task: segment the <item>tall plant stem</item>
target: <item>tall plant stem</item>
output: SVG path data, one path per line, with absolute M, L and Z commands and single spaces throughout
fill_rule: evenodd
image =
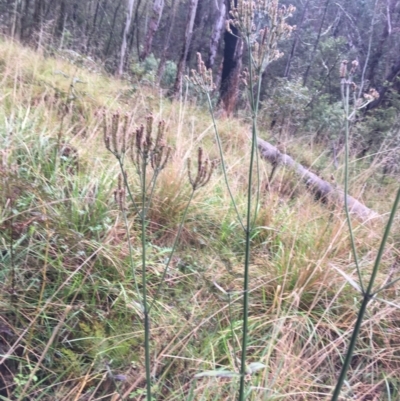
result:
M 146 238 L 146 225 L 147 221 L 146 204 L 146 178 L 147 156 L 143 154 L 142 173 L 142 200 L 141 223 L 141 234 L 142 256 L 142 302 L 144 317 L 144 331 L 145 337 L 144 341 L 145 353 L 146 386 L 146 397 L 147 401 L 152 401 L 151 390 L 151 383 L 150 360 L 150 327 L 149 312 L 147 304 L 147 288 L 146 265 L 146 247 L 147 243 Z
M 140 216 L 141 214 L 132 194 L 128 181 L 128 178 L 124 168 L 123 159 L 118 155 L 114 153 L 118 161 L 121 173 L 124 181 L 124 185 L 128 192 L 129 199 L 130 199 L 133 205 L 135 212 Z
M 365 293 L 362 279 L 361 272 L 359 265 L 357 253 L 352 226 L 350 214 L 348 203 L 349 181 L 349 113 L 349 108 L 350 86 L 350 78 L 349 80 L 341 84 L 346 86 L 342 90 L 343 99 L 343 103 L 345 111 L 345 165 L 344 200 L 344 204 L 346 219 L 348 226 L 350 238 L 351 247 L 354 260 L 356 267 L 360 287 L 363 294 Z
M 389 220 L 386 226 L 385 230 L 369 281 L 367 289 L 365 291 L 362 281 L 361 272 L 359 267 L 353 232 L 351 222 L 347 199 L 349 174 L 348 170 L 349 158 L 349 103 L 350 85 L 351 79 L 342 82 L 342 88 L 343 104 L 345 111 L 345 171 L 344 200 L 347 224 L 349 228 L 352 251 L 355 262 L 362 294 L 362 301 L 346 355 L 341 371 L 332 396 L 331 401 L 337 401 L 339 397 L 351 360 L 368 303 L 374 295 L 373 291 L 373 287 L 383 253 L 395 215 L 400 199 L 400 189 L 399 189 L 392 208 Z
M 391 212 L 388 223 L 387 223 L 384 234 L 382 238 L 380 246 L 373 268 L 372 272 L 366 292 L 364 293 L 362 302 L 355 325 L 342 369 L 333 394 L 331 400 L 332 401 L 337 401 L 339 397 L 342 386 L 346 376 L 347 371 L 351 361 L 354 349 L 363 319 L 368 303 L 373 296 L 373 286 L 379 267 L 384 250 L 396 212 L 400 202 L 400 189 L 399 187 Z
M 239 401 L 244 401 L 245 397 L 245 387 L 246 363 L 248 336 L 248 320 L 249 298 L 249 283 L 250 261 L 250 246 L 252 230 L 252 194 L 253 172 L 254 163 L 257 156 L 256 148 L 257 140 L 257 119 L 259 94 L 261 82 L 260 83 L 261 78 L 260 73 L 257 83 L 256 95 L 255 96 L 251 84 L 253 81 L 253 74 L 251 52 L 249 52 L 249 66 L 250 97 L 252 112 L 252 125 L 251 148 L 249 170 L 248 174 L 247 205 L 247 210 L 245 234 L 245 250 L 244 273 L 243 296 L 243 314 L 242 337 L 241 363 L 240 376 Z
M 221 165 L 224 177 L 225 183 L 227 188 L 236 214 L 239 222 L 244 231 L 246 230 L 239 212 L 232 192 L 229 184 L 224 157 L 222 146 L 216 123 L 212 104 L 209 92 L 206 93 L 209 110 L 212 120 L 216 139 L 219 152 Z

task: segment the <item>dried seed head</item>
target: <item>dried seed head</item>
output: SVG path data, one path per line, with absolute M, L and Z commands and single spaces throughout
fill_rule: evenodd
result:
M 154 119 L 152 115 L 148 115 L 150 116 L 146 117 L 146 136 L 144 146 L 144 153 L 148 153 L 150 150 L 152 146 L 152 131 L 153 121 Z
M 378 91 L 375 90 L 377 89 L 372 88 L 369 90 L 369 94 L 375 99 L 379 99 L 380 96 Z
M 359 65 L 358 61 L 357 60 L 353 60 L 351 64 L 351 67 L 350 74 L 354 74 L 356 71 Z
M 199 92 L 208 93 L 212 92 L 215 88 L 215 84 L 213 82 L 212 72 L 211 69 L 207 69 L 200 53 L 197 53 L 197 70 L 191 70 L 191 77 L 185 76 L 185 79 L 192 83 L 195 89 Z
M 122 133 L 122 144 L 121 151 L 124 155 L 126 152 L 127 137 L 128 139 L 129 137 L 128 128 L 129 122 L 129 118 L 128 114 L 125 114 L 124 117 L 124 123 Z
M 347 78 L 347 66 L 348 62 L 347 60 L 343 60 L 341 63 L 340 68 L 340 78 Z
M 203 159 L 203 150 L 200 146 L 198 149 L 198 160 L 197 173 L 195 178 L 193 178 L 191 170 L 191 160 L 189 157 L 187 161 L 188 177 L 193 190 L 194 191 L 206 185 L 209 181 L 217 163 L 214 161 L 210 162 L 209 159 Z
M 129 128 L 130 118 L 128 114 L 123 115 L 122 119 L 120 112 L 115 112 L 111 117 L 111 124 L 106 114 L 107 113 L 103 113 L 103 122 L 104 140 L 106 148 L 111 152 L 119 159 L 123 157 L 127 150 L 127 145 L 131 139 L 131 133 L 129 132 Z
M 118 143 L 117 136 L 118 138 L 119 120 L 120 116 L 119 112 L 117 112 L 113 114 L 112 118 L 111 133 L 111 137 L 113 149 L 116 154 L 118 154 Z

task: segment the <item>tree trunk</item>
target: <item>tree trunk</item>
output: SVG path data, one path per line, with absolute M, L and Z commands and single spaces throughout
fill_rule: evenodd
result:
M 385 47 L 385 43 L 389 36 L 391 32 L 390 26 L 388 21 L 385 25 L 380 39 L 377 46 L 376 45 L 376 50 L 371 58 L 368 74 L 366 78 L 372 85 L 376 85 L 375 78 L 375 71 L 384 53 Z M 389 13 L 393 15 L 395 6 L 397 1 L 392 0 L 389 4 Z
M 242 61 L 243 47 L 243 41 L 239 37 L 239 33 L 236 27 L 232 26 L 231 27 L 232 34 L 226 30 L 224 36 L 224 44 L 225 42 L 223 64 L 221 77 L 220 94 L 220 98 L 219 102 L 222 106 L 227 116 L 231 115 L 236 106 L 239 89 L 239 78 Z M 230 0 L 226 0 L 226 4 L 227 16 L 229 16 L 230 6 Z M 237 0 L 234 1 L 234 6 L 237 7 Z
M 114 11 L 113 18 L 110 31 L 108 40 L 107 45 L 104 51 L 104 55 L 107 57 L 109 53 L 110 46 L 112 41 L 115 30 L 116 21 L 119 9 L 120 9 L 123 0 L 120 0 L 117 6 Z
M 179 1 L 177 0 L 173 0 L 173 2 L 171 6 L 171 12 L 169 15 L 168 19 L 167 26 L 169 26 L 168 32 L 166 37 L 165 40 L 162 53 L 158 67 L 157 74 L 157 79 L 159 85 L 161 81 L 163 76 L 167 55 L 167 53 L 169 48 L 171 35 L 173 31 L 175 24 L 175 20 L 177 8 Z
M 189 5 L 189 10 L 188 15 L 185 32 L 185 39 L 184 46 L 182 50 L 180 59 L 178 65 L 176 78 L 174 86 L 172 93 L 173 97 L 177 97 L 181 91 L 182 85 L 182 79 L 186 64 L 187 55 L 189 50 L 193 32 L 193 28 L 196 14 L 198 3 L 199 0 L 190 0 Z
M 25 32 L 27 27 L 28 27 L 29 22 L 30 4 L 30 0 L 25 0 L 25 5 L 23 13 L 21 20 L 21 38 L 22 42 L 24 40 L 26 36 Z
M 275 166 L 282 165 L 292 168 L 295 172 L 305 183 L 307 187 L 319 200 L 332 202 L 343 206 L 344 202 L 344 193 L 342 190 L 335 187 L 326 181 L 323 180 L 303 166 L 296 162 L 289 156 L 280 152 L 278 149 L 269 143 L 257 137 L 257 143 L 261 157 Z M 363 221 L 380 217 L 376 212 L 370 209 L 354 198 L 347 194 L 347 199 L 350 212 L 355 215 Z
M 107 14 L 107 12 L 108 0 L 103 0 L 103 2 L 101 6 L 101 14 L 100 20 L 98 25 L 99 27 L 103 27 L 103 23 L 104 19 Z M 103 39 L 101 38 L 106 36 L 104 34 L 104 36 L 97 34 L 99 35 L 95 35 L 94 46 L 95 50 L 96 48 L 96 53 L 98 53 L 100 40 Z
M 140 61 L 145 60 L 148 55 L 150 54 L 153 40 L 153 38 L 158 28 L 161 18 L 164 6 L 164 0 L 154 0 L 152 14 L 149 25 L 147 33 L 145 40 L 144 48 L 140 56 Z
M 304 6 L 304 7 L 300 20 L 300 22 L 295 32 L 295 37 L 292 46 L 290 54 L 289 54 L 284 74 L 283 76 L 286 78 L 289 78 L 291 63 L 294 57 L 295 52 L 297 47 L 297 45 L 300 39 L 300 32 L 304 22 L 306 16 L 308 11 L 308 5 L 310 0 L 307 0 Z
M 92 28 L 88 34 L 88 36 L 86 46 L 86 53 L 89 54 L 91 44 L 91 40 L 94 34 L 96 29 L 97 19 L 98 18 L 100 2 L 102 0 L 97 0 L 97 2 L 94 15 L 93 20 Z
M 206 62 L 206 68 L 213 68 L 218 50 L 221 37 L 223 31 L 225 27 L 226 15 L 227 17 L 226 9 L 225 0 L 219 0 L 216 3 L 217 9 L 217 13 L 214 24 L 210 41 L 210 45 L 209 54 L 208 58 Z
M 118 69 L 117 74 L 118 77 L 121 77 L 124 71 L 125 61 L 126 59 L 127 41 L 130 29 L 130 27 L 132 19 L 133 12 L 134 0 L 127 0 L 128 4 L 127 3 L 128 8 L 126 12 L 126 17 L 125 26 L 123 34 L 121 47 L 120 52 L 120 60 Z
M 325 20 L 330 0 L 327 0 L 325 4 L 323 15 L 321 21 L 321 25 L 320 23 L 318 34 L 311 55 L 311 59 L 304 75 L 303 80 L 303 86 L 306 86 L 310 70 L 314 61 L 316 53 L 319 43 L 321 36 L 322 30 Z
M 381 105 L 383 101 L 387 91 L 389 90 L 390 86 L 394 81 L 396 77 L 400 74 L 400 58 L 398 58 L 391 68 L 391 70 L 386 76 L 384 82 L 378 90 L 379 94 L 379 98 L 375 100 L 367 106 L 367 110 L 370 110 L 380 106 Z

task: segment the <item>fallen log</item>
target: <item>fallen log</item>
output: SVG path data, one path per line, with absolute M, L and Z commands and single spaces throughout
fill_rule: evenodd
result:
M 277 148 L 261 138 L 257 138 L 257 143 L 259 151 L 261 157 L 269 162 L 274 166 L 283 165 L 292 168 L 295 172 L 305 183 L 308 189 L 319 199 L 332 202 L 344 206 L 344 191 L 334 186 L 322 179 L 294 160 L 286 154 L 280 152 Z M 351 196 L 347 194 L 347 200 L 350 212 L 364 221 L 378 218 L 380 215 Z

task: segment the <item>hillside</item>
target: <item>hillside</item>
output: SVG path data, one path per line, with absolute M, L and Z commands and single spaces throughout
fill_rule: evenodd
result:
M 142 227 L 134 202 L 141 203 L 140 182 L 134 163 L 126 156 L 125 167 L 132 199 L 123 187 L 118 161 L 106 148 L 104 141 L 104 120 L 108 121 L 108 136 L 119 119 L 119 129 L 132 134 L 152 114 L 155 133 L 158 122 L 165 121 L 165 140 L 172 149 L 166 168 L 160 172 L 151 198 L 146 229 L 146 283 L 150 304 L 152 392 L 155 400 L 236 400 L 238 377 L 209 376 L 194 378 L 196 373 L 223 368 L 236 373 L 240 362 L 244 247 L 243 230 L 236 216 L 245 216 L 249 154 L 249 118 L 243 110 L 235 117 L 217 119 L 231 191 L 236 203 L 237 214 L 227 190 L 212 124 L 204 99 L 189 88 L 173 102 L 154 84 L 113 79 L 88 60 L 63 53 L 50 57 L 11 42 L 0 40 L 0 249 L 0 400 L 145 400 L 145 361 L 142 297 Z M 345 216 L 340 206 L 317 200 L 289 168 L 280 167 L 271 175 L 272 165 L 259 160 L 260 193 L 251 241 L 248 363 L 261 362 L 263 367 L 247 378 L 248 400 L 322 400 L 331 393 L 338 375 L 360 305 L 361 295 L 355 290 L 357 278 Z M 342 394 L 352 400 L 394 400 L 399 398 L 400 375 L 399 362 L 400 343 L 398 289 L 398 282 L 378 294 L 368 307 Z M 356 159 L 354 154 L 350 162 L 350 193 L 382 217 L 373 221 L 352 220 L 363 281 L 369 278 L 398 184 L 398 177 L 382 176 L 382 166 L 366 157 Z M 260 137 L 274 144 L 298 162 L 341 188 L 343 180 L 343 152 L 339 153 L 338 169 L 324 144 L 308 136 L 275 135 L 260 122 Z M 390 282 L 399 275 L 400 224 L 397 217 L 384 252 L 375 289 Z M 196 172 L 198 147 L 208 158 L 217 161 L 208 183 L 192 192 L 187 171 L 187 158 L 192 158 L 192 179 Z M 178 233 L 177 250 L 165 271 L 165 264 Z

